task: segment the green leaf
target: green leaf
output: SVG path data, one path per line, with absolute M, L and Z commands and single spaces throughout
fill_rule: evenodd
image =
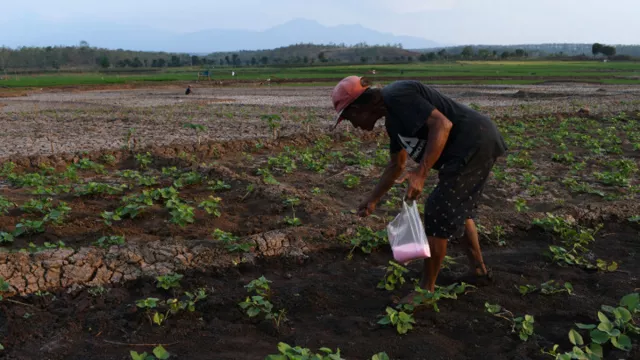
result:
M 621 320 L 626 323 L 627 322 L 628 322 L 632 319 L 632 315 L 629 310 L 623 307 L 617 307 L 613 312 L 616 318 L 617 319 Z
M 584 344 L 583 338 L 582 337 L 576 330 L 572 329 L 571 329 L 569 333 L 569 339 L 572 344 L 580 346 Z
M 163 360 L 167 359 L 171 356 L 170 355 L 162 346 L 163 345 L 159 345 L 153 349 L 153 353 L 158 359 Z
M 256 307 L 250 307 L 247 311 L 247 315 L 250 317 L 254 317 L 258 315 L 260 313 L 260 309 Z
M 640 302 L 640 293 L 632 293 L 623 297 L 620 302 L 620 305 L 625 307 L 631 311 L 633 311 L 639 308 Z
M 615 309 L 614 307 L 606 305 L 602 305 L 601 308 L 604 311 L 609 313 L 613 313 Z
M 387 325 L 391 323 L 390 317 L 386 316 L 384 317 L 380 320 L 379 319 L 378 324 L 385 325 Z
M 494 314 L 500 312 L 502 308 L 500 305 L 496 304 L 490 304 L 487 302 L 486 301 L 485 306 L 486 311 L 492 314 Z
M 610 338 L 608 334 L 599 330 L 593 330 L 590 332 L 590 336 L 593 342 L 597 344 L 605 344 L 609 339 Z
M 130 355 L 132 359 L 133 360 L 145 360 L 147 356 L 147 353 L 145 352 L 141 354 L 140 354 L 135 351 L 130 351 Z
M 370 359 L 373 360 L 390 360 L 389 356 L 385 353 L 387 352 L 383 352 L 376 354 Z
M 570 360 L 572 359 L 572 355 L 569 353 L 565 353 L 567 354 L 561 354 L 557 355 L 556 360 Z
M 580 329 L 591 330 L 596 328 L 597 326 L 593 324 L 588 324 L 576 323 L 575 325 Z
M 631 340 L 630 339 L 627 335 L 622 334 L 617 337 L 615 337 L 611 338 L 611 341 L 614 346 L 619 349 L 626 351 L 630 351 L 632 348 Z
M 593 343 L 588 347 L 588 351 L 589 351 L 593 354 L 601 358 L 603 357 L 603 350 L 601 345 L 594 343 Z
M 598 317 L 601 322 L 602 323 L 606 323 L 610 324 L 610 321 L 606 315 L 601 312 L 598 312 Z

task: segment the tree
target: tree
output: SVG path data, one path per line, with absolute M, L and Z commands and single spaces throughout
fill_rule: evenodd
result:
M 326 62 L 328 61 L 326 57 L 324 52 L 320 52 L 318 55 L 318 59 L 322 62 Z
M 424 54 L 421 54 L 418 58 L 419 61 L 422 62 L 428 61 L 427 60 L 427 55 L 423 53 Z
M 509 58 L 510 55 L 508 51 L 504 51 L 501 55 L 502 60 L 503 59 L 505 59 Z
M 224 65 L 224 61 L 221 57 L 221 59 L 219 59 L 219 65 L 222 66 Z
M 609 57 L 616 55 L 616 48 L 613 46 L 606 46 L 606 45 L 601 48 L 601 53 Z
M 474 53 L 474 51 L 472 47 L 470 46 L 465 46 L 462 51 L 461 54 L 463 58 L 469 58 L 473 57 Z
M 367 61 L 367 57 L 363 56 L 361 56 L 360 60 L 362 63 L 366 63 Z
M 267 65 L 269 61 L 269 58 L 267 56 L 263 56 L 260 60 L 260 61 L 263 65 Z
M 101 56 L 98 60 L 98 64 L 103 68 L 109 68 L 111 64 L 107 56 Z
M 602 51 L 603 45 L 599 43 L 594 43 L 592 46 L 592 52 L 593 56 L 597 56 L 598 54 L 602 53 Z
M 235 65 L 239 65 L 241 64 L 241 60 L 239 58 L 238 54 L 232 54 L 232 63 Z
M 444 58 L 446 59 L 448 55 L 446 49 L 442 49 L 437 53 L 439 57 Z
M 310 63 L 309 62 L 309 57 L 305 55 L 303 58 L 303 62 L 306 64 Z
M 9 65 L 8 61 L 11 50 L 11 49 L 8 48 L 3 46 L 4 47 L 0 47 L 0 71 L 4 71 L 6 75 Z
M 79 47 L 83 48 L 87 48 L 89 47 L 89 43 L 87 41 L 84 40 L 80 41 L 79 46 Z
M 137 67 L 141 67 L 144 65 L 138 57 L 135 57 L 132 62 L 131 65 L 131 66 L 137 68 Z
M 526 52 L 522 49 L 516 49 L 515 52 L 516 57 L 520 57 L 518 58 L 524 57 L 525 53 Z
M 228 55 L 226 55 L 225 58 L 226 64 L 229 65 L 231 64 L 231 61 Z
M 157 66 L 160 67 L 164 67 L 166 64 L 166 60 L 163 58 L 159 58 L 157 61 Z
M 191 58 L 191 63 L 194 67 L 195 66 L 201 65 L 201 61 L 199 57 L 195 55 L 192 55 Z
M 251 65 L 254 66 L 257 64 L 257 61 L 255 57 L 252 57 L 251 61 Z

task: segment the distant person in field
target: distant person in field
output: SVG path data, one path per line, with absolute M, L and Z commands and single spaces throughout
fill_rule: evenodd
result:
M 424 225 L 432 256 L 424 260 L 421 287 L 433 292 L 442 262 L 445 256 L 449 239 L 462 238 L 470 264 L 470 274 L 460 281 L 485 286 L 493 278 L 485 265 L 479 243 L 478 234 L 474 220 L 476 207 L 496 159 L 506 153 L 506 145 L 495 124 L 487 116 L 453 100 L 431 87 L 414 80 L 401 80 L 381 88 L 372 88 L 366 79 L 356 76 L 349 76 L 340 81 L 332 92 L 333 105 L 338 113 L 333 129 L 345 118 L 355 127 L 371 132 L 379 118 L 385 117 L 385 127 L 390 140 L 390 160 L 376 187 L 358 207 L 358 216 L 365 217 L 373 213 L 379 201 L 395 183 L 408 181 L 407 200 L 415 200 L 422 192 L 426 178 L 432 169 L 438 169 L 439 183 L 426 201 L 425 208 Z M 420 166 L 404 174 L 407 158 L 410 158 Z M 411 301 L 414 294 L 410 294 L 403 301 Z
M 185 93 L 185 95 L 190 95 L 192 92 L 190 85 L 189 85 L 186 90 Z

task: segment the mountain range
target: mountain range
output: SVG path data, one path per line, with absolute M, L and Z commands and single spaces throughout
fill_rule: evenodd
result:
M 0 25 L 0 44 L 12 47 L 30 46 L 76 45 L 82 40 L 86 41 L 92 46 L 111 49 L 123 49 L 147 51 L 183 52 L 197 54 L 225 51 L 269 49 L 300 43 L 328 44 L 330 43 L 350 45 L 364 42 L 370 45 L 383 44 L 402 44 L 404 48 L 431 48 L 441 46 L 437 43 L 421 37 L 395 35 L 381 32 L 358 25 L 325 26 L 313 20 L 295 19 L 283 24 L 261 31 L 226 29 L 215 29 L 186 33 L 182 33 L 159 30 L 130 25 L 117 25 L 95 22 L 88 22 L 50 26 L 45 28 L 5 29 Z M 9 38 L 3 39 L 2 34 L 14 34 Z

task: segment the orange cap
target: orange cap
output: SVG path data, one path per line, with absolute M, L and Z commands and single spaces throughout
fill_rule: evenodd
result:
M 362 78 L 358 76 L 348 76 L 340 81 L 334 88 L 331 96 L 334 108 L 338 113 L 335 119 L 335 124 L 332 129 L 334 129 L 343 119 L 341 116 L 343 111 L 365 91 L 369 86 L 363 84 Z

